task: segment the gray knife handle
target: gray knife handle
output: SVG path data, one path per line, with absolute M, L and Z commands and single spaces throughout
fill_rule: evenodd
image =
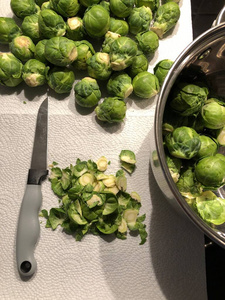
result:
M 42 202 L 41 185 L 27 184 L 24 196 L 21 205 L 19 217 L 17 230 L 16 249 L 16 253 L 17 265 L 19 273 L 23 276 L 30 276 L 36 271 L 37 265 L 36 261 L 34 257 L 34 249 L 36 244 L 39 237 L 40 229 L 39 216 L 39 212 Z

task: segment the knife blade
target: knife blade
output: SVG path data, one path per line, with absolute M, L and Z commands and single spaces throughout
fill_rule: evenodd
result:
M 34 141 L 30 168 L 28 172 L 27 184 L 25 190 L 23 199 L 21 204 L 17 228 L 16 247 L 16 251 L 17 267 L 20 275 L 25 276 L 30 276 L 37 270 L 37 263 L 34 256 L 34 252 L 35 246 L 39 237 L 40 230 L 39 217 L 39 212 L 42 202 L 41 184 L 48 174 L 47 165 L 47 136 L 48 114 L 48 97 L 42 103 L 38 111 Z

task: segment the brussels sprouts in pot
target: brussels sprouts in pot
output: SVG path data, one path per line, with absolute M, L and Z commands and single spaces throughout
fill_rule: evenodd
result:
M 110 20 L 109 31 L 117 33 L 121 35 L 122 36 L 126 36 L 129 32 L 129 26 L 127 22 L 123 19 L 118 19 L 111 17 Z
M 66 32 L 66 24 L 63 18 L 58 14 L 54 11 L 50 9 L 44 9 L 39 13 L 39 17 L 38 20 L 40 33 L 43 38 L 45 38 L 49 39 L 53 37 L 64 36 Z
M 199 135 L 199 136 L 201 143 L 200 149 L 199 150 L 196 156 L 197 159 L 202 158 L 207 156 L 211 156 L 216 154 L 217 153 L 219 148 L 219 144 L 218 144 L 217 140 L 210 136 L 202 134 Z
M 120 18 L 125 18 L 129 16 L 134 6 L 134 0 L 110 0 L 110 9 L 114 15 Z
M 149 72 L 145 71 L 138 73 L 133 79 L 133 88 L 135 95 L 141 98 L 150 98 L 158 94 L 159 90 L 159 85 L 158 78 L 153 74 Z
M 83 24 L 83 20 L 79 17 L 72 17 L 67 19 L 66 28 L 66 37 L 75 41 L 78 41 L 83 39 L 86 35 L 85 29 Z
M 75 76 L 73 71 L 65 67 L 54 67 L 48 72 L 47 77 L 47 82 L 51 89 L 52 88 L 56 93 L 61 94 L 66 93 L 70 93 L 73 86 L 75 80 Z
M 48 61 L 53 64 L 57 66 L 65 66 L 69 65 L 73 63 L 77 57 L 77 49 L 75 44 L 74 41 L 70 40 L 65 37 L 53 37 L 46 42 L 45 47 L 45 56 Z
M 86 40 L 81 40 L 83 41 L 76 41 L 75 43 L 77 50 L 77 57 L 75 61 L 74 61 L 72 65 L 78 70 L 86 70 L 87 68 L 87 60 L 95 54 L 95 51 L 91 43 Z
M 27 36 L 25 36 L 21 35 L 13 39 L 9 46 L 12 53 L 19 59 L 23 62 L 25 62 L 30 59 L 34 57 L 35 47 L 35 45 L 31 39 Z
M 175 183 L 178 182 L 180 176 L 180 172 L 182 164 L 182 163 L 181 159 L 174 157 L 168 154 L 166 154 L 166 161 L 172 178 Z
M 133 91 L 132 80 L 129 76 L 129 75 L 124 72 L 115 72 L 110 78 L 107 84 L 107 90 L 110 95 L 117 97 L 121 99 L 126 99 Z
M 10 3 L 11 8 L 13 12 L 17 17 L 22 19 L 27 16 L 34 14 L 38 12 L 38 7 L 35 2 L 34 0 L 25 0 L 21 1 L 15 0 L 11 0 Z
M 83 107 L 92 107 L 97 105 L 101 97 L 101 92 L 98 84 L 96 80 L 92 78 L 88 77 L 84 77 L 82 80 L 75 84 L 74 88 L 75 94 L 75 99 L 76 103 Z
M 64 17 L 74 17 L 78 12 L 80 8 L 80 4 L 79 4 L 78 0 L 50 0 L 50 4 L 51 8 L 59 14 Z
M 21 30 L 14 20 L 14 19 L 7 17 L 0 17 L 0 44 L 8 44 L 16 37 L 23 34 Z
M 22 71 L 23 65 L 20 60 L 16 58 L 13 54 L 9 52 L 5 53 L 0 52 L 0 84 L 3 85 L 10 87 L 14 87 L 18 85 L 18 84 L 22 82 Z
M 139 33 L 144 31 L 148 31 L 150 26 L 150 22 L 152 21 L 152 12 L 150 8 L 149 7 L 141 6 L 142 7 L 137 7 L 133 8 L 133 9 L 127 20 L 128 20 L 129 29 L 130 33 L 134 34 L 135 35 Z
M 85 13 L 83 19 L 85 29 L 88 35 L 93 38 L 99 38 L 104 36 L 109 29 L 110 20 L 110 16 L 108 11 L 102 6 L 98 4 L 95 5 L 91 6 L 85 11 Z
M 22 73 L 22 77 L 26 84 L 31 87 L 35 87 L 40 86 L 46 83 L 46 78 L 49 68 L 43 63 L 35 59 L 30 59 L 24 64 Z
M 201 114 L 204 124 L 205 127 L 211 129 L 219 129 L 225 126 L 225 104 L 220 102 L 217 99 L 213 98 L 209 98 L 202 107 L 201 110 Z
M 112 70 L 110 65 L 110 61 L 109 54 L 101 52 L 97 52 L 87 60 L 87 67 L 89 76 L 100 80 L 106 80 L 110 77 Z
M 96 115 L 99 120 L 104 121 L 110 123 L 115 123 L 122 122 L 125 117 L 126 113 L 126 104 L 124 101 L 120 100 L 116 97 L 107 97 L 109 98 L 105 98 L 102 103 L 99 104 L 95 109 Z
M 32 40 L 34 42 L 38 42 L 40 38 L 39 26 L 38 19 L 38 14 L 32 14 L 34 15 L 27 16 L 24 18 L 21 26 L 22 31 L 25 36 L 29 36 Z

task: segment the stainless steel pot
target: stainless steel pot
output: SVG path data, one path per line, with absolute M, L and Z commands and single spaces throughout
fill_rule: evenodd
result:
M 213 25 L 213 27 L 194 40 L 179 56 L 174 63 L 167 76 L 164 82 L 158 97 L 156 105 L 154 125 L 151 134 L 151 165 L 153 173 L 158 184 L 163 193 L 168 200 L 179 212 L 182 212 L 191 219 L 190 220 L 212 240 L 225 248 L 225 225 L 211 227 L 202 220 L 189 206 L 180 194 L 170 174 L 166 163 L 163 146 L 162 127 L 164 110 L 168 96 L 175 82 L 182 81 L 187 79 L 195 82 L 204 80 L 215 93 L 219 96 L 225 97 L 225 22 L 225 6 L 219 14 Z M 217 191 L 221 197 L 225 198 L 225 190 L 221 189 Z

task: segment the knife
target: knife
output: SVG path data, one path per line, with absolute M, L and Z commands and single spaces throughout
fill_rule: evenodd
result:
M 48 112 L 48 97 L 42 103 L 39 109 L 37 117 L 35 134 L 31 164 L 28 174 L 27 183 L 23 199 L 21 204 L 17 228 L 16 247 L 16 251 L 17 267 L 20 275 L 25 276 L 31 276 L 36 271 L 37 265 L 34 255 L 34 249 L 38 239 L 40 231 L 39 216 L 39 212 L 42 202 L 41 184 L 48 174 L 47 165 L 47 134 Z

